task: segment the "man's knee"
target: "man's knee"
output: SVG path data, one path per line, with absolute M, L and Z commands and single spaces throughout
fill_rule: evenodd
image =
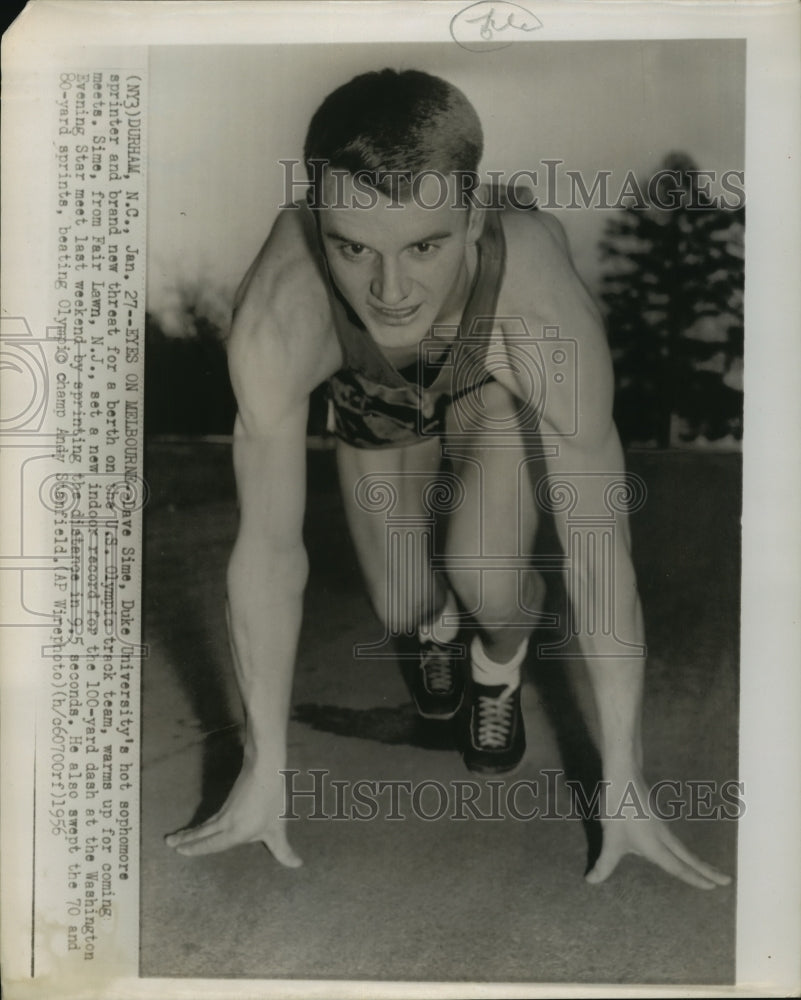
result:
M 370 599 L 377 617 L 388 632 L 394 635 L 414 635 L 421 624 L 427 621 L 432 615 L 431 606 L 417 594 L 406 592 L 403 588 L 390 586 L 368 588 Z
M 535 571 L 503 570 L 487 570 L 475 572 L 453 572 L 450 577 L 453 588 L 462 604 L 474 618 L 479 627 L 487 631 L 528 624 L 533 627 L 536 623 L 544 601 L 545 585 L 540 574 Z

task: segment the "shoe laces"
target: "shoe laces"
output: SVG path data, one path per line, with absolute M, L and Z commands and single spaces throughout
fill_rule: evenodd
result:
M 482 746 L 495 749 L 504 747 L 508 741 L 511 730 L 514 711 L 514 701 L 512 697 L 516 688 L 508 687 L 501 695 L 493 697 L 480 694 L 477 700 L 478 706 L 478 736 L 479 742 Z
M 430 643 L 422 648 L 420 666 L 424 673 L 428 689 L 435 693 L 444 693 L 451 689 L 453 682 L 453 669 L 450 656 L 448 652 L 434 643 Z

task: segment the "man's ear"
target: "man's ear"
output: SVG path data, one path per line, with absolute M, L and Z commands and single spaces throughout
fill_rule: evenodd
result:
M 471 203 L 468 208 L 468 225 L 466 237 L 466 243 L 469 245 L 475 244 L 481 236 L 484 226 L 486 216 L 484 208 Z

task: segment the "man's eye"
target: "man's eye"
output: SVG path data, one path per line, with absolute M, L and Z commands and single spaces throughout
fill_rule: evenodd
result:
M 343 253 L 348 257 L 355 258 L 365 256 L 367 249 L 365 246 L 357 243 L 353 243 L 349 244 L 343 244 L 341 248 Z
M 414 250 L 421 255 L 428 255 L 437 249 L 436 245 L 426 242 L 421 242 L 414 245 Z

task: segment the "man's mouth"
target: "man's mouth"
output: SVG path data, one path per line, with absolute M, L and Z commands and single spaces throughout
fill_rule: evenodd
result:
M 370 308 L 376 316 L 380 319 L 382 323 L 392 326 L 401 326 L 411 322 L 415 318 L 421 307 L 421 303 L 416 304 L 418 305 L 401 309 L 381 307 L 370 305 Z

